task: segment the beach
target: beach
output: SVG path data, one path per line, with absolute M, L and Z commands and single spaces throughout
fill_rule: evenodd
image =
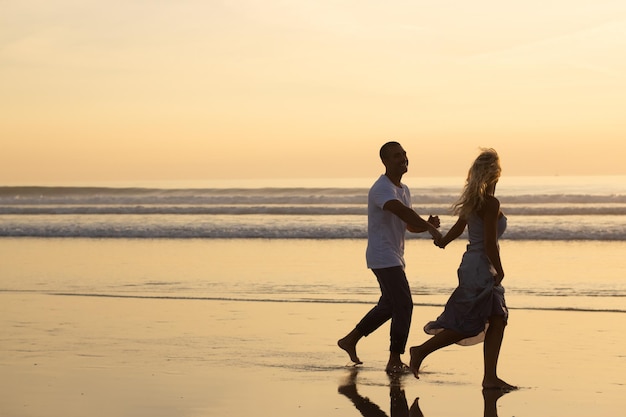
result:
M 409 374 L 391 381 L 383 370 L 387 358 L 388 324 L 359 344 L 360 367 L 350 367 L 347 355 L 336 346 L 336 340 L 348 331 L 376 300 L 375 287 L 353 302 L 340 293 L 333 299 L 323 291 L 332 281 L 362 282 L 352 290 L 357 293 L 373 286 L 373 276 L 362 264 L 363 241 L 151 240 L 0 239 L 4 269 L 0 299 L 2 337 L 0 341 L 0 414 L 4 416 L 170 416 L 320 415 L 361 416 L 356 404 L 371 404 L 362 410 L 377 410 L 389 416 L 406 414 L 416 398 L 423 416 L 483 415 L 485 408 L 481 387 L 482 369 L 482 345 L 469 347 L 451 346 L 426 359 L 419 381 Z M 521 307 L 529 297 L 507 293 L 511 315 L 499 363 L 499 376 L 521 388 L 500 398 L 495 407 L 499 416 L 623 416 L 626 362 L 624 353 L 626 316 L 622 311 Z M 449 252 L 432 252 L 435 258 L 417 265 L 430 248 L 423 241 L 409 243 L 408 274 L 413 287 L 415 307 L 409 344 L 420 344 L 426 337 L 420 327 L 440 313 L 439 295 L 419 296 L 418 279 L 454 271 L 461 246 Z M 509 282 L 525 268 L 520 250 L 532 255 L 552 250 L 540 269 L 553 278 L 564 272 L 582 270 L 591 249 L 598 244 L 597 263 L 603 265 L 601 254 L 614 258 L 623 249 L 622 242 L 540 246 L 534 254 L 528 242 L 503 242 L 509 255 Z M 220 277 L 225 286 L 231 277 L 251 276 L 258 284 L 227 297 L 214 291 L 214 284 L 190 288 L 204 274 L 231 270 Z M 306 280 L 323 295 L 309 289 L 297 291 Z M 563 256 L 571 260 L 567 269 L 558 269 Z M 608 265 L 605 271 L 594 270 L 599 275 L 618 272 Z
M 2 416 L 169 416 L 173 415 L 216 416 L 281 415 L 314 416 L 320 415 L 353 416 L 361 415 L 348 398 L 338 392 L 356 369 L 355 389 L 390 416 L 390 392 L 394 384 L 384 372 L 388 331 L 381 329 L 361 343 L 359 353 L 365 364 L 357 368 L 348 367 L 348 358 L 334 343 L 363 310 L 363 306 L 295 304 L 269 302 L 148 300 L 1 293 L 2 313 L 1 407 Z M 499 416 L 622 416 L 624 411 L 624 337 L 615 330 L 626 327 L 626 315 L 613 313 L 514 311 L 501 355 L 500 376 L 522 387 L 498 400 Z M 480 347 L 454 347 L 443 350 L 429 358 L 419 381 L 407 374 L 399 379 L 410 406 L 417 397 L 424 416 L 483 415 L 483 400 L 480 387 L 482 364 Z M 420 307 L 413 313 L 417 322 L 438 312 L 435 307 Z M 425 337 L 415 330 L 410 341 L 418 342 Z

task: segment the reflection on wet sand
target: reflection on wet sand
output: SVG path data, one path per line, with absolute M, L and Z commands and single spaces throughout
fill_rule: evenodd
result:
M 348 398 L 363 417 L 389 417 L 378 405 L 374 403 L 368 398 L 363 396 L 358 392 L 357 383 L 357 378 L 360 367 L 352 367 L 345 381 L 338 387 L 338 392 Z M 410 408 L 408 404 L 400 375 L 389 376 L 390 400 L 390 417 L 424 417 L 419 405 L 419 397 L 415 398 Z M 483 389 L 482 391 L 484 406 L 484 417 L 497 417 L 497 400 L 509 391 L 490 389 Z

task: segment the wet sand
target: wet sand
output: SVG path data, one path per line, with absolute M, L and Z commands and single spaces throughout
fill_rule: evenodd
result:
M 10 417 L 136 416 L 361 416 L 480 416 L 485 415 L 570 417 L 596 415 L 606 417 L 623 416 L 626 403 L 626 335 L 626 313 L 512 310 L 498 369 L 502 378 L 522 388 L 498 398 L 484 398 L 480 385 L 482 376 L 482 345 L 467 347 L 453 346 L 433 354 L 425 362 L 420 380 L 408 375 L 392 380 L 383 371 L 387 356 L 388 325 L 361 342 L 358 353 L 364 364 L 357 368 L 348 366 L 348 357 L 335 343 L 370 306 L 355 304 L 271 302 L 123 298 L 49 295 L 24 292 L 1 292 L 0 297 L 0 376 L 0 415 Z M 421 332 L 421 325 L 439 314 L 440 307 L 415 307 L 410 344 L 420 344 L 427 336 Z

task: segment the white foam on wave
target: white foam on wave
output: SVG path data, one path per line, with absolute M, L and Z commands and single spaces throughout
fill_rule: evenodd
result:
M 321 239 L 366 238 L 367 187 L 346 187 L 184 188 L 29 187 L 0 187 L 0 236 L 127 238 L 288 238 Z M 498 190 L 503 209 L 509 218 L 509 227 L 504 238 L 515 240 L 626 240 L 626 181 L 620 182 L 621 177 L 577 178 L 530 178 L 504 181 Z M 448 179 L 433 183 L 430 188 L 424 186 L 412 187 L 413 204 L 416 211 L 422 215 L 435 214 L 442 218 L 442 229 L 454 220 L 449 216 L 451 205 L 458 195 L 459 182 Z

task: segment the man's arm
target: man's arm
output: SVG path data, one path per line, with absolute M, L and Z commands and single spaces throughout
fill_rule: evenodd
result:
M 383 209 L 391 212 L 396 215 L 406 223 L 409 231 L 425 231 L 431 234 L 432 237 L 436 240 L 441 238 L 441 234 L 437 229 L 438 226 L 436 226 L 420 217 L 414 210 L 408 207 L 398 200 L 391 200 L 384 203 Z
M 429 215 L 427 222 L 431 224 L 436 228 L 440 228 L 440 220 L 438 216 L 435 216 Z M 407 225 L 407 229 L 409 232 L 416 233 L 420 233 L 428 231 L 425 229 L 417 229 L 408 224 Z

